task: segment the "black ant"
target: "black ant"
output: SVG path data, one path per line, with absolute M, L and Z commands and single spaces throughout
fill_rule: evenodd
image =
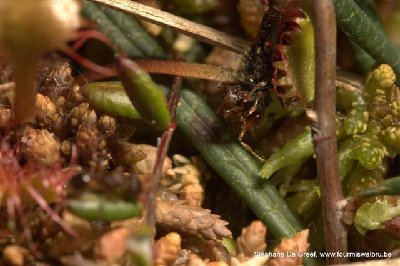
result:
M 280 61 L 285 62 L 286 59 L 283 51 L 282 46 L 291 44 L 291 38 L 285 33 L 297 29 L 298 25 L 292 18 L 303 16 L 302 12 L 291 7 L 282 12 L 270 7 L 263 17 L 256 40 L 251 46 L 241 63 L 237 71 L 238 83 L 228 84 L 224 84 L 226 92 L 221 106 L 219 112 L 227 122 L 233 126 L 240 125 L 240 131 L 238 139 L 244 148 L 262 161 L 264 161 L 260 156 L 253 152 L 249 145 L 243 142 L 243 138 L 248 130 L 253 128 L 259 124 L 263 117 L 265 110 L 273 100 L 271 94 L 271 90 L 277 96 L 282 106 L 286 107 L 295 105 L 301 99 L 299 95 L 288 95 L 286 88 L 278 85 L 276 81 L 287 73 L 273 67 L 273 62 Z

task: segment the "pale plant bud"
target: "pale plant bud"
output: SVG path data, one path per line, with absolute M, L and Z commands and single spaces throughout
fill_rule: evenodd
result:
M 172 232 L 161 238 L 155 243 L 154 249 L 156 257 L 155 264 L 157 266 L 167 266 L 171 265 L 172 266 L 173 264 L 177 258 L 181 249 L 181 238 L 179 234 Z
M 35 57 L 39 57 L 43 54 L 49 51 L 60 48 L 68 41 L 74 38 L 75 32 L 80 27 L 80 4 L 75 0 L 17 0 L 2 0 L 0 3 L 0 45 L 12 58 Z
M 51 166 L 60 161 L 60 148 L 61 144 L 55 138 L 52 134 L 45 129 L 39 130 L 32 128 L 27 128 L 24 132 L 21 139 L 22 145 L 22 151 L 26 158 L 26 159 L 34 161 L 41 165 L 47 166 Z
M 238 254 L 242 254 L 247 257 L 251 257 L 257 252 L 261 252 L 265 250 L 267 245 L 265 241 L 266 239 L 267 229 L 265 225 L 260 221 L 253 221 L 250 225 L 242 229 L 241 235 L 237 240 L 237 250 Z
M 275 253 L 279 253 L 286 254 L 290 253 L 293 254 L 300 254 L 296 256 L 289 256 L 272 258 L 272 259 L 268 261 L 268 266 L 298 266 L 304 264 L 304 256 L 299 255 L 306 252 L 309 246 L 308 240 L 309 230 L 304 230 L 299 232 L 291 238 L 287 238 L 283 239 L 280 243 L 274 250 Z

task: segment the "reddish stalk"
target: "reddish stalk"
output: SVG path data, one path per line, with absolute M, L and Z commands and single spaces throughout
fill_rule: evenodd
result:
M 176 77 L 174 80 L 168 104 L 169 110 L 171 117 L 171 123 L 167 130 L 164 131 L 158 145 L 156 160 L 152 173 L 151 177 L 152 177 L 148 195 L 147 199 L 146 214 L 145 220 L 147 225 L 151 227 L 155 226 L 155 217 L 156 197 L 159 186 L 163 164 L 168 151 L 171 139 L 176 127 L 175 120 L 175 115 L 178 102 L 179 102 L 182 83 L 182 77 Z
M 164 74 L 176 76 L 187 77 L 209 80 L 223 82 L 235 82 L 236 80 L 235 74 L 233 71 L 217 66 L 195 63 L 191 63 L 179 61 L 152 60 L 136 60 L 135 62 L 142 68 L 146 71 L 150 73 L 159 74 Z
M 79 31 L 77 34 L 77 38 L 76 42 L 72 45 L 72 49 L 77 50 L 79 49 L 84 45 L 87 40 L 92 39 L 97 40 L 105 44 L 111 48 L 114 49 L 115 46 L 109 38 L 102 33 L 96 30 L 82 30 L 84 31 Z
M 107 77 L 116 76 L 116 71 L 107 67 L 100 66 L 79 54 L 73 49 L 69 47 L 68 47 L 61 49 L 62 52 L 78 63 L 86 68 L 91 70 L 96 73 L 100 74 L 102 76 Z
M 185 62 L 179 61 L 172 61 L 145 59 L 147 60 L 136 60 L 135 62 L 143 69 L 147 72 L 153 74 L 161 74 L 193 78 L 209 80 L 220 82 L 236 82 L 236 77 L 235 72 L 221 67 L 204 64 L 192 63 Z M 79 77 L 74 81 L 79 84 L 84 84 L 88 82 L 94 81 L 116 76 L 118 74 L 113 72 L 108 75 L 104 75 L 97 72 L 88 72 L 90 73 L 85 73 L 83 77 Z M 114 71 L 115 65 L 107 65 L 106 68 Z
M 347 252 L 347 231 L 345 226 L 341 220 L 340 210 L 338 204 L 343 198 L 342 189 L 338 169 L 337 145 L 335 116 L 336 112 L 336 89 L 335 85 L 336 73 L 336 22 L 333 4 L 330 0 L 314 0 L 315 33 L 316 55 L 316 89 L 315 102 L 316 120 L 314 123 L 315 131 L 313 136 L 315 148 L 318 174 L 320 180 L 321 194 L 321 201 L 323 214 L 326 252 Z M 339 264 L 346 263 L 347 259 L 343 256 L 327 257 L 327 264 Z
M 75 43 L 70 47 L 65 47 L 60 50 L 68 56 L 73 60 L 79 64 L 103 77 L 116 76 L 116 72 L 114 68 L 112 68 L 101 66 L 84 57 L 76 51 L 81 48 L 87 40 L 92 39 L 97 40 L 115 50 L 115 46 L 109 38 L 102 33 L 98 31 L 92 30 L 85 30 L 77 32 L 77 37 Z

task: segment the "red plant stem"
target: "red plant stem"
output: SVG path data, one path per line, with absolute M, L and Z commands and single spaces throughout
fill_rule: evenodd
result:
M 164 161 L 168 151 L 171 139 L 176 127 L 175 120 L 175 116 L 176 108 L 180 98 L 180 92 L 182 84 L 182 77 L 176 77 L 173 83 L 168 105 L 171 117 L 171 123 L 167 130 L 165 130 L 159 142 L 156 158 L 155 164 L 152 173 L 151 177 L 152 177 L 148 195 L 147 200 L 145 223 L 152 228 L 155 224 L 155 219 L 156 197 L 159 186 L 160 179 Z
M 136 60 L 135 62 L 142 68 L 146 71 L 150 73 L 159 74 L 165 74 L 177 76 L 188 77 L 209 80 L 221 82 L 235 82 L 236 80 L 235 73 L 228 69 L 216 66 L 204 64 L 183 62 L 181 61 L 150 60 Z
M 322 209 L 324 223 L 325 243 L 327 252 L 347 252 L 347 231 L 345 226 L 341 220 L 340 210 L 338 204 L 343 198 L 342 189 L 338 171 L 338 165 L 335 115 L 336 113 L 336 89 L 335 85 L 336 71 L 336 22 L 333 4 L 330 0 L 314 0 L 315 32 L 316 56 L 316 89 L 315 102 L 316 120 L 314 124 L 315 131 L 313 136 L 315 148 L 318 174 L 320 181 Z M 343 256 L 327 257 L 327 264 L 342 264 L 348 260 Z
M 161 60 L 144 59 L 134 61 L 144 70 L 149 73 L 154 74 L 162 74 L 185 77 L 202 79 L 215 81 L 220 82 L 236 82 L 236 77 L 235 72 L 221 67 L 204 64 L 192 63 L 185 62 L 179 61 L 169 61 Z M 74 81 L 79 84 L 85 84 L 85 83 L 102 79 L 116 76 L 116 72 L 110 72 L 110 75 L 103 75 L 96 72 L 90 73 L 85 73 L 84 77 L 79 77 Z M 113 65 L 107 65 L 106 68 L 109 69 L 113 69 L 116 67 Z
M 72 49 L 77 50 L 81 48 L 85 43 L 86 41 L 90 39 L 94 39 L 99 41 L 105 44 L 111 48 L 115 50 L 115 46 L 109 38 L 105 35 L 99 31 L 93 30 L 82 30 L 77 33 L 77 38 L 76 42 L 72 45 Z
M 64 47 L 66 48 L 61 49 L 62 52 L 81 65 L 101 75 L 101 76 L 108 77 L 112 77 L 117 75 L 117 72 L 113 69 L 112 69 L 98 65 L 84 57 L 78 53 L 73 49 L 69 47 Z

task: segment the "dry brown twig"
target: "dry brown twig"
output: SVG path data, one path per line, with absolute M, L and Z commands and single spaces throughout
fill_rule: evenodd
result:
M 202 79 L 211 80 L 222 82 L 233 82 L 237 81 L 236 76 L 234 72 L 228 69 L 216 66 L 209 65 L 207 64 L 191 63 L 179 61 L 152 60 L 151 60 L 148 59 L 144 60 L 137 60 L 138 65 L 150 73 L 163 74 L 174 75 L 186 77 L 190 77 Z
M 240 38 L 234 37 L 228 34 L 200 24 L 182 18 L 161 10 L 154 8 L 129 0 L 90 0 L 120 11 L 136 16 L 142 19 L 161 26 L 165 26 L 177 31 L 205 42 L 212 45 L 222 46 L 227 49 L 240 53 L 244 53 L 249 45 L 249 42 Z
M 318 176 L 320 180 L 322 209 L 324 221 L 325 242 L 327 252 L 347 252 L 347 231 L 340 218 L 340 212 L 338 204 L 343 198 L 343 196 L 338 168 L 337 146 L 335 117 L 336 111 L 336 89 L 335 85 L 336 73 L 336 22 L 333 4 L 330 0 L 314 0 L 315 32 L 316 56 L 316 79 L 315 83 L 316 87 L 315 104 L 316 120 L 314 124 L 315 131 L 313 135 L 316 156 Z M 332 257 L 327 259 L 328 264 L 334 264 L 347 262 L 345 257 Z

